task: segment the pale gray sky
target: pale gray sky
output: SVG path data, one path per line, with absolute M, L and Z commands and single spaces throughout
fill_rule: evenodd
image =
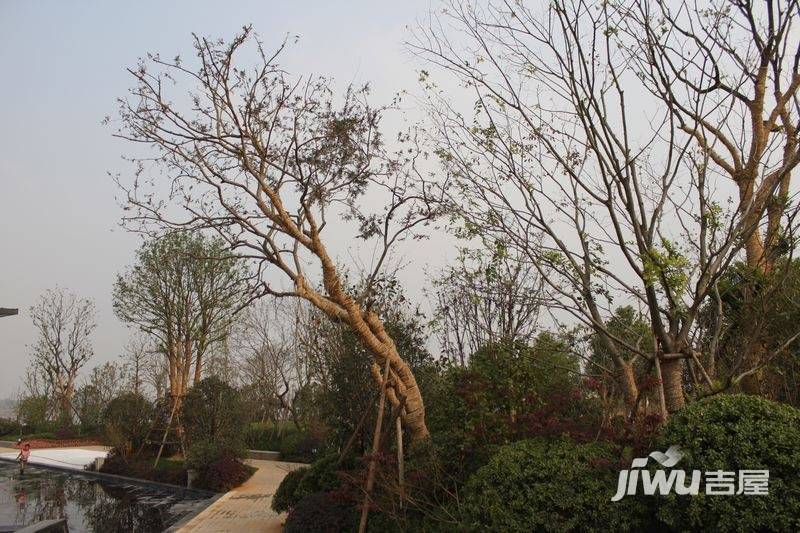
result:
M 115 100 L 133 84 L 125 69 L 150 50 L 168 56 L 191 56 L 191 33 L 229 38 L 245 24 L 251 23 L 267 46 L 278 45 L 286 33 L 301 37 L 281 63 L 292 73 L 331 75 L 343 86 L 350 82 L 371 82 L 375 102 L 387 102 L 398 89 L 415 87 L 418 65 L 402 45 L 409 25 L 429 12 L 431 0 L 377 1 L 252 1 L 220 2 L 194 0 L 118 2 L 0 0 L 0 183 L 0 307 L 19 307 L 20 316 L 0 319 L 0 399 L 15 394 L 27 364 L 35 334 L 27 309 L 46 288 L 63 287 L 96 301 L 98 327 L 94 339 L 96 364 L 118 357 L 130 333 L 112 314 L 111 289 L 115 275 L 131 262 L 139 240 L 117 227 L 121 211 L 114 200 L 115 186 L 106 172 L 131 171 L 119 158 L 128 148 L 111 137 L 112 128 L 100 125 L 103 118 L 116 112 Z M 403 275 L 413 295 L 418 295 L 424 279 L 422 269 L 428 264 L 437 265 L 453 250 L 436 242 L 415 246 L 409 267 Z

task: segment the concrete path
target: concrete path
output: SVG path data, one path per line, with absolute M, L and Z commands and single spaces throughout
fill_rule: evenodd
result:
M 248 460 L 247 463 L 258 469 L 247 482 L 222 496 L 178 531 L 182 533 L 261 532 L 278 533 L 282 531 L 285 514 L 276 514 L 270 507 L 272 498 L 278 486 L 288 472 L 305 465 L 301 464 L 276 461 Z

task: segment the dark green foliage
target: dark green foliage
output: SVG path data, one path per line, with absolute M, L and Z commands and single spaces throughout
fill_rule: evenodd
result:
M 356 466 L 353 456 L 346 458 L 340 465 L 339 460 L 339 454 L 333 453 L 323 457 L 307 467 L 302 467 L 287 474 L 279 487 L 273 500 L 273 510 L 280 512 L 292 508 L 302 499 L 313 494 L 323 492 L 332 492 L 340 490 L 343 486 L 342 478 L 340 472 L 351 470 Z
M 295 491 L 296 498 L 299 499 L 311 494 L 319 492 L 329 492 L 338 489 L 341 485 L 341 480 L 338 472 L 351 464 L 339 465 L 338 460 L 338 454 L 330 454 L 313 463 L 299 482 Z
M 152 423 L 153 406 L 143 395 L 132 393 L 124 393 L 112 400 L 104 410 L 102 417 L 105 439 L 124 455 L 139 449 L 144 441 Z
M 299 483 L 308 471 L 308 467 L 302 467 L 291 471 L 285 476 L 275 493 L 272 500 L 271 507 L 273 510 L 279 513 L 290 510 L 300 499 L 296 494 Z
M 295 432 L 287 436 L 281 443 L 279 448 L 281 460 L 292 462 L 312 463 L 324 447 L 324 444 L 321 439 L 309 434 L 299 432 Z
M 326 492 L 319 492 L 305 497 L 293 508 L 288 517 L 284 526 L 285 533 L 335 533 L 355 531 L 358 525 L 358 515 L 354 507 L 348 502 Z
M 668 496 L 660 499 L 657 508 L 657 516 L 664 523 L 676 530 L 755 531 L 800 531 L 800 410 L 755 396 L 727 395 L 710 398 L 691 404 L 670 419 L 658 440 L 659 450 L 674 444 L 680 446 L 684 456 L 679 466 L 687 472 L 696 469 L 702 471 L 714 470 L 735 471 L 742 469 L 769 469 L 769 496 L 705 496 L 702 483 L 698 496 Z
M 555 418 L 580 420 L 588 410 L 581 397 L 573 395 L 579 383 L 577 379 L 578 361 L 563 342 L 549 333 L 542 333 L 530 347 L 520 342 L 508 341 L 486 346 L 474 354 L 466 368 L 456 367 L 444 369 L 440 378 L 430 384 L 426 390 L 427 420 L 435 443 L 446 470 L 465 478 L 488 460 L 496 447 L 544 432 L 546 423 Z M 559 427 L 554 433 L 559 434 L 570 430 Z
M 324 451 L 325 445 L 322 438 L 308 432 L 299 430 L 294 424 L 288 424 L 278 430 L 273 423 L 251 423 L 246 432 L 245 441 L 248 449 L 261 450 L 280 451 L 282 460 L 292 462 L 311 463 Z
M 160 460 L 157 468 L 153 466 L 153 458 L 143 458 L 123 457 L 114 448 L 104 462 L 100 472 L 171 484 L 185 486 L 187 481 L 185 468 L 182 462 L 165 459 Z
M 754 362 L 748 361 L 747 355 L 753 352 L 767 356 L 766 365 L 747 379 L 758 383 L 758 387 L 750 387 L 750 392 L 758 391 L 766 397 L 800 407 L 800 344 L 792 340 L 797 331 L 797 325 L 800 321 L 800 259 L 789 261 L 780 257 L 769 275 L 740 263 L 732 266 L 719 281 L 719 303 L 713 300 L 704 308 L 701 318 L 705 326 L 706 336 L 704 342 L 709 348 L 715 331 L 717 304 L 721 307 L 722 314 L 718 356 L 715 361 L 716 373 L 720 386 L 726 385 L 731 378 L 753 366 Z
M 72 425 L 65 425 L 56 429 L 55 434 L 56 438 L 60 440 L 64 440 L 75 439 L 79 437 L 80 433 L 80 427 Z
M 0 418 L 0 435 L 4 436 L 9 435 L 18 435 L 22 429 L 21 424 L 17 421 L 12 419 L 4 418 Z
M 252 475 L 252 469 L 240 461 L 245 452 L 246 410 L 237 390 L 216 377 L 210 377 L 203 380 L 188 391 L 181 407 L 181 419 L 183 423 L 187 445 L 187 466 L 198 472 L 198 486 L 209 490 L 224 491 L 240 484 Z
M 283 428 L 282 432 L 278 432 L 274 424 L 254 422 L 249 425 L 245 434 L 245 441 L 248 449 L 271 451 L 278 451 L 282 440 L 288 433 L 297 432 L 294 426 Z
M 197 482 L 196 487 L 218 492 L 225 492 L 241 484 L 252 476 L 256 469 L 243 463 L 229 451 L 223 451 L 202 470 Z
M 48 422 L 48 412 L 49 402 L 47 396 L 27 396 L 19 401 L 17 408 L 20 420 L 24 426 L 28 427 L 32 431 L 48 431 L 53 429 L 52 424 Z
M 220 449 L 225 448 L 238 457 L 242 457 L 245 447 L 246 412 L 238 391 L 218 378 L 210 377 L 204 379 L 188 391 L 181 407 L 181 420 L 184 426 L 187 443 L 190 450 L 197 445 L 205 446 L 210 443 Z
M 527 532 L 534 531 L 620 531 L 639 530 L 638 505 L 633 499 L 612 503 L 610 499 L 615 490 L 618 469 L 613 467 L 619 458 L 611 446 L 600 444 L 576 444 L 566 440 L 537 438 L 517 442 L 500 448 L 495 456 L 471 477 L 464 490 L 464 503 L 465 527 L 477 531 Z

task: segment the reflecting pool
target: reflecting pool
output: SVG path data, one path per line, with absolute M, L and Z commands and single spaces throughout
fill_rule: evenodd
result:
M 208 505 L 209 494 L 175 488 L 134 484 L 97 478 L 78 472 L 69 472 L 28 466 L 24 474 L 20 474 L 17 465 L 2 461 L 0 465 L 0 525 L 27 525 L 43 520 L 67 517 L 70 532 L 160 532 L 181 520 L 185 516 Z

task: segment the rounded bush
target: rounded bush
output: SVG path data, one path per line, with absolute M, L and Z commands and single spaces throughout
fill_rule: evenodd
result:
M 252 476 L 255 471 L 254 468 L 243 463 L 232 454 L 223 452 L 217 459 L 209 464 L 201 473 L 198 483 L 198 487 L 217 492 L 225 492 L 240 485 Z
M 496 454 L 470 478 L 465 488 L 464 512 L 467 529 L 479 531 L 527 532 L 532 531 L 617 531 L 638 530 L 641 526 L 639 519 L 640 507 L 636 500 L 610 501 L 615 491 L 618 469 L 610 467 L 618 458 L 612 446 L 603 444 L 576 444 L 567 440 L 536 438 L 516 442 L 499 448 Z
M 338 460 L 338 454 L 330 454 L 315 462 L 310 466 L 303 477 L 298 483 L 295 493 L 295 499 L 300 499 L 311 494 L 319 492 L 329 492 L 338 489 L 341 485 L 341 480 L 338 471 L 344 468 L 344 465 L 340 466 Z
M 102 416 L 105 438 L 124 455 L 138 449 L 143 443 L 152 424 L 153 408 L 152 404 L 142 395 L 129 392 L 120 395 L 111 400 L 104 410 Z
M 355 508 L 345 501 L 330 493 L 320 492 L 305 497 L 293 508 L 288 517 L 284 526 L 285 533 L 337 533 L 347 531 L 356 531 L 358 523 L 358 516 Z
M 309 467 L 302 467 L 289 472 L 284 478 L 278 487 L 272 499 L 271 507 L 274 511 L 279 513 L 290 510 L 300 499 L 297 495 L 297 487 L 307 472 Z
M 659 436 L 658 443 L 662 451 L 671 445 L 679 445 L 684 456 L 676 468 L 705 471 L 769 470 L 768 495 L 760 496 L 732 495 L 705 495 L 705 486 L 701 482 L 700 495 L 678 496 L 672 494 L 659 498 L 657 516 L 662 523 L 675 530 L 756 531 L 800 531 L 800 410 L 759 397 L 742 395 L 725 395 L 702 400 L 689 405 L 671 418 Z M 738 492 L 738 472 L 735 485 Z

